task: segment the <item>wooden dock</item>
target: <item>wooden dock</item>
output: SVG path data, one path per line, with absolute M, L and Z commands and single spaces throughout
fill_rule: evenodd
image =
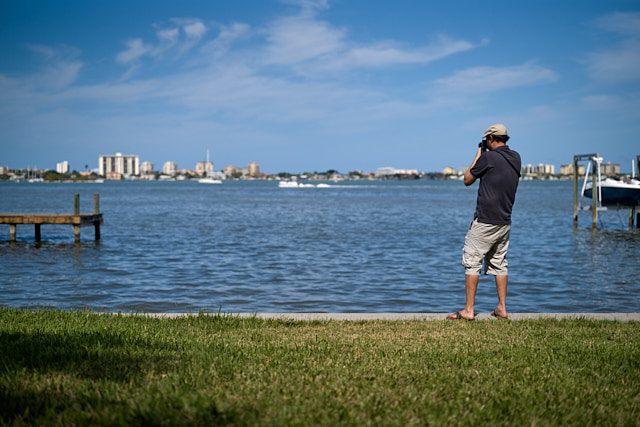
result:
M 95 240 L 100 240 L 100 225 L 103 224 L 103 215 L 99 211 L 99 197 L 96 193 L 94 196 L 94 213 L 80 213 L 79 208 L 79 195 L 76 194 L 74 200 L 74 213 L 0 213 L 0 224 L 10 224 L 10 241 L 16 241 L 17 225 L 29 224 L 33 224 L 35 228 L 35 241 L 41 241 L 41 225 L 46 224 L 69 224 L 73 226 L 74 234 L 76 243 L 80 241 L 80 227 L 93 226 L 95 231 Z

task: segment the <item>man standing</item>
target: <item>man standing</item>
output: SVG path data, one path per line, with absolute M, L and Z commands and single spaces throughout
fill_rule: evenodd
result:
M 488 128 L 483 135 L 483 140 L 470 167 L 464 175 L 464 183 L 467 187 L 480 179 L 474 218 L 466 235 L 462 263 L 465 268 L 466 305 L 463 310 L 448 315 L 447 319 L 458 319 L 475 320 L 474 310 L 475 298 L 483 261 L 485 273 L 494 275 L 498 297 L 498 307 L 490 314 L 499 318 L 507 318 L 506 303 L 507 286 L 508 280 L 506 255 L 509 243 L 511 220 L 511 214 L 520 175 L 521 161 L 519 154 L 508 147 L 506 143 L 509 139 L 506 127 L 501 124 L 495 124 Z M 485 147 L 489 150 L 485 153 Z

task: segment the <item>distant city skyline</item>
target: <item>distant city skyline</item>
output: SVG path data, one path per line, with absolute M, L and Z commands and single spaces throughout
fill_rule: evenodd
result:
M 159 164 L 145 160 L 136 154 L 122 153 L 119 152 L 111 154 L 103 154 L 99 156 L 98 167 L 89 167 L 88 163 L 84 163 L 90 170 L 98 172 L 101 175 L 105 175 L 99 163 L 103 157 L 112 157 L 116 156 L 127 157 L 137 157 L 139 163 L 135 169 L 139 171 L 135 175 L 151 172 L 158 172 L 162 173 L 167 168 L 167 164 L 171 164 L 171 168 L 177 172 L 184 171 L 204 172 L 219 171 L 228 167 L 252 169 L 256 167 L 261 168 L 260 162 L 249 162 L 245 165 L 235 165 L 227 164 L 222 167 L 219 163 L 217 168 L 215 167 L 216 163 L 212 161 L 196 161 L 193 167 L 189 166 L 181 166 L 176 162 L 168 160 Z M 331 170 L 335 170 L 341 173 L 348 173 L 354 171 L 360 171 L 364 173 L 375 173 L 385 169 L 393 169 L 397 172 L 405 172 L 410 171 L 420 173 L 442 173 L 446 174 L 460 172 L 464 173 L 468 166 L 467 164 L 459 167 L 446 166 L 438 170 L 409 170 L 405 168 L 386 165 L 387 166 L 379 166 L 372 170 L 363 170 L 351 168 L 346 170 L 339 170 L 335 168 L 330 168 L 323 170 L 302 170 L 293 172 L 289 170 L 273 171 L 267 171 L 263 170 L 260 172 L 269 174 L 288 173 L 304 173 L 315 172 L 322 173 Z M 572 167 L 573 163 L 570 162 L 558 165 L 541 163 L 537 164 L 523 164 L 523 170 L 528 171 L 536 169 L 540 169 L 546 174 L 560 174 L 563 167 Z M 56 162 L 56 167 L 38 167 L 37 169 L 57 170 L 59 172 L 83 171 L 84 165 L 82 169 L 73 167 L 68 161 Z M 603 166 L 612 165 L 618 166 L 617 171 L 621 173 L 629 173 L 632 168 L 630 164 L 628 171 L 618 163 L 610 162 L 603 162 Z M 18 168 L 13 168 L 9 167 L 9 169 L 22 170 L 27 169 L 30 167 Z M 150 170 L 146 170 L 150 165 L 154 167 Z M 614 169 L 604 169 L 609 171 Z
M 185 166 L 203 160 L 208 149 L 216 165 L 244 165 L 256 160 L 268 172 L 375 170 L 386 166 L 427 172 L 470 165 L 482 133 L 490 124 L 505 123 L 512 137 L 510 144 L 527 164 L 570 164 L 574 155 L 595 152 L 627 172 L 640 147 L 640 4 L 626 0 L 563 2 L 544 0 L 537 2 L 444 2 L 357 0 L 239 0 L 235 2 L 176 2 L 165 0 L 91 2 L 71 0 L 63 2 L 1 2 L 0 12 L 0 164 L 15 168 L 37 165 L 55 170 L 56 163 L 67 160 L 72 168 L 97 167 L 96 160 L 103 153 L 136 153 L 144 160 L 159 165 L 169 160 Z

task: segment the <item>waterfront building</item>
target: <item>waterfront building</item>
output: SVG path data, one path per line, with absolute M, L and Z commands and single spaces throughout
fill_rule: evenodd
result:
M 555 173 L 555 169 L 554 165 L 543 164 L 539 164 L 538 167 L 538 173 L 540 173 L 546 175 L 552 175 Z
M 140 171 L 142 175 L 146 175 L 153 174 L 154 172 L 154 164 L 150 162 L 146 161 L 141 163 L 140 167 Z
M 237 173 L 238 173 L 238 168 L 234 166 L 230 165 L 223 167 L 222 171 L 226 176 L 230 177 Z
M 601 163 L 600 168 L 601 175 L 606 176 L 616 176 L 620 174 L 620 164 L 616 163 L 606 162 L 608 163 Z M 574 164 L 569 164 L 567 165 L 561 165 L 560 170 L 561 175 L 574 175 Z M 578 175 L 584 175 L 585 171 L 585 165 L 581 163 L 578 167 Z M 590 170 L 593 172 L 593 169 Z
M 260 167 L 258 163 L 256 162 L 252 162 L 248 164 L 248 175 L 254 177 L 256 177 L 260 175 Z
M 396 169 L 392 167 L 382 167 L 377 169 L 376 174 L 377 177 L 383 177 L 392 176 L 396 173 Z
M 69 173 L 69 162 L 67 161 L 62 161 L 64 162 L 57 163 L 56 166 L 56 172 L 60 174 L 64 174 Z
M 600 164 L 601 171 L 601 175 L 606 176 L 616 176 L 620 174 L 620 164 L 608 162 Z M 574 164 L 569 164 L 567 165 L 560 165 L 560 175 L 574 175 Z M 578 175 L 583 176 L 585 173 L 585 165 L 581 163 L 578 167 Z M 593 172 L 593 169 L 590 170 Z
M 455 168 L 451 167 L 445 167 L 443 170 L 443 175 L 458 175 L 458 171 Z
M 610 162 L 606 162 L 608 163 L 601 163 L 600 167 L 601 169 L 601 175 L 606 176 L 616 176 L 620 174 L 620 164 L 613 164 Z
M 0 166 L 0 174 L 5 174 L 9 173 L 10 170 L 8 166 Z
M 130 175 L 140 175 L 139 155 L 124 155 L 121 153 L 116 153 L 116 155 L 99 155 L 99 175 L 108 177 L 109 176 L 122 176 L 126 177 Z
M 231 178 L 239 172 L 237 167 L 230 165 L 222 168 L 222 173 L 229 178 Z
M 213 162 L 209 161 L 201 161 L 196 164 L 196 168 L 195 173 L 200 176 L 203 176 L 208 174 L 209 173 L 213 172 L 214 168 Z
M 555 172 L 555 166 L 547 164 L 540 164 L 536 166 L 529 164 L 521 166 L 521 176 L 537 177 L 541 177 L 547 175 L 553 175 Z
M 168 161 L 164 163 L 163 168 L 163 174 L 165 175 L 172 176 L 177 174 L 178 172 L 178 167 L 177 163 L 169 161 Z
M 574 173 L 574 166 L 573 164 L 569 164 L 567 165 L 561 165 L 560 168 L 560 174 L 563 175 L 573 175 Z M 584 164 L 580 164 L 579 166 L 578 164 L 578 174 L 583 176 L 585 172 L 585 168 Z

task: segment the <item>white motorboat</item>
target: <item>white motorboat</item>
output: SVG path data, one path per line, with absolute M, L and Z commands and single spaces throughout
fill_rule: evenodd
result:
M 200 183 L 207 184 L 222 184 L 222 180 L 208 176 L 203 178 L 198 179 L 199 184 Z
M 627 206 L 631 207 L 640 205 L 640 181 L 636 179 L 632 179 L 628 181 L 623 181 L 613 178 L 607 178 L 599 182 L 601 198 L 601 202 L 603 206 Z M 590 199 L 592 196 L 592 182 L 587 182 L 584 191 L 584 195 Z
M 300 183 L 296 181 L 280 181 L 277 185 L 281 188 L 308 188 L 315 187 L 315 185 L 311 184 L 304 183 Z

